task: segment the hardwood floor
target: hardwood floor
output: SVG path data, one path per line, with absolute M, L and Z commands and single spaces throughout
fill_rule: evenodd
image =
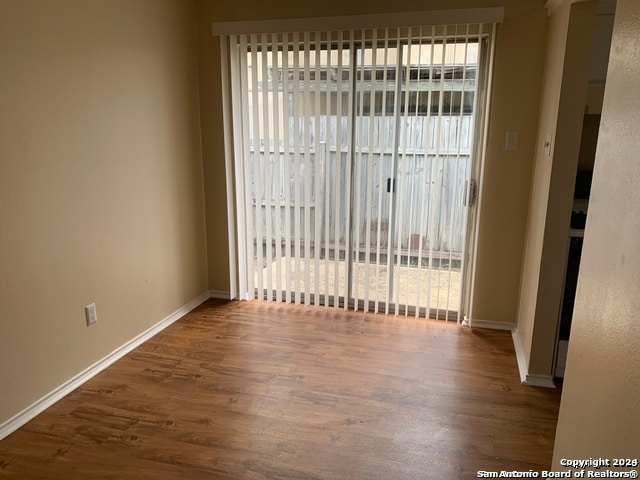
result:
M 478 470 L 543 470 L 550 466 L 561 391 L 520 385 L 510 332 L 475 329 L 420 319 L 348 312 L 343 310 L 251 302 L 227 302 L 210 300 L 104 371 L 0 443 L 0 478 L 39 479 L 418 479 L 450 479 L 475 478 Z

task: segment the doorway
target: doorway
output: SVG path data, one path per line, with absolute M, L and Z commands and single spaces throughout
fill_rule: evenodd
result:
M 403 29 L 376 29 L 365 31 L 248 35 L 233 40 L 231 45 L 236 191 L 240 265 L 245 265 L 246 297 L 422 316 L 460 320 L 463 313 L 465 274 L 469 258 L 468 243 L 480 149 L 490 35 L 481 24 Z

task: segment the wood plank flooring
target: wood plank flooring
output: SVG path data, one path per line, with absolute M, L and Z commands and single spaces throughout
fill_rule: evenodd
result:
M 429 320 L 349 312 L 342 310 L 257 302 L 229 302 L 210 300 L 104 371 L 0 443 L 0 478 L 35 479 L 450 479 L 475 478 L 478 470 L 543 470 L 550 466 L 561 391 L 520 385 L 510 332 L 466 328 Z

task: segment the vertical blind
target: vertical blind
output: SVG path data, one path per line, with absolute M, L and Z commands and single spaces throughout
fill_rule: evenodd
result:
M 479 169 L 488 75 L 488 46 L 496 27 L 480 23 L 474 24 L 282 33 L 234 34 L 222 37 L 223 88 L 231 97 L 224 95 L 226 152 L 230 198 L 238 240 L 230 249 L 239 270 L 232 270 L 232 284 L 237 285 L 239 298 L 270 300 L 419 315 L 460 319 L 464 295 L 472 179 Z

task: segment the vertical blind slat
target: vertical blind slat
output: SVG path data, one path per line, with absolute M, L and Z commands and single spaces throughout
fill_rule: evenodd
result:
M 353 103 L 354 97 L 353 88 L 348 88 L 347 139 L 346 163 L 345 184 L 345 200 L 344 215 L 351 211 L 352 161 L 354 142 L 354 123 L 353 119 L 354 107 Z M 348 268 L 352 259 L 351 238 L 351 230 L 347 222 L 345 222 L 345 249 L 346 253 L 345 264 L 344 297 L 344 308 L 347 309 L 350 295 L 352 280 L 351 268 Z M 348 45 L 349 57 L 349 75 L 348 79 L 349 85 L 356 80 L 351 78 L 355 74 L 354 66 L 355 52 L 354 31 L 352 29 L 349 33 L 349 41 Z
M 284 259 L 285 263 L 285 297 L 287 303 L 291 303 L 293 289 L 291 281 L 292 280 L 291 263 L 292 236 L 291 221 L 291 208 L 292 204 L 290 184 L 287 180 L 290 176 L 291 166 L 290 137 L 290 129 L 288 118 L 291 109 L 289 89 L 289 50 L 288 35 L 283 33 L 282 46 L 282 59 L 283 65 L 282 86 L 283 94 L 283 132 L 284 170 L 283 174 L 285 207 L 284 211 L 285 231 L 285 255 Z
M 354 189 L 353 204 L 355 219 L 353 225 L 357 227 L 352 229 L 354 238 L 353 245 L 353 256 L 351 263 L 353 270 L 353 278 L 357 280 L 360 276 L 359 273 L 360 263 L 359 259 L 360 255 L 360 235 L 361 215 L 360 216 L 362 199 L 361 190 L 361 179 L 363 175 L 363 166 L 364 108 L 364 95 L 365 89 L 364 78 L 365 74 L 364 67 L 364 57 L 365 51 L 361 49 L 358 55 L 353 55 L 356 62 L 356 69 L 353 69 L 355 77 L 355 86 L 358 98 L 357 115 L 357 132 L 355 132 L 356 142 L 354 145 L 355 150 L 354 155 L 354 177 L 352 184 Z M 359 304 L 359 286 L 357 281 L 351 283 L 351 294 L 353 298 L 354 306 L 354 310 L 357 311 Z M 366 38 L 366 33 L 363 29 L 361 33 L 362 38 Z
M 434 223 L 434 227 L 439 232 L 441 229 L 442 207 L 441 196 L 442 195 L 444 162 L 441 152 L 442 138 L 442 122 L 444 107 L 444 82 L 440 82 L 439 95 L 438 115 L 436 139 L 436 152 L 437 168 L 436 177 L 437 181 L 436 186 L 436 198 L 434 202 L 436 205 L 436 217 Z M 440 283 L 441 269 L 439 263 L 436 272 L 437 277 L 436 280 L 436 310 L 435 315 L 438 319 L 440 312 Z M 447 25 L 444 29 L 442 44 L 441 67 L 443 71 L 446 64 L 447 38 Z
M 407 300 L 405 308 L 407 312 L 410 304 L 416 305 L 414 315 L 418 319 L 420 312 L 420 287 L 413 292 L 414 299 L 410 299 L 409 291 L 407 294 Z M 419 28 L 419 35 L 417 40 L 418 44 L 418 56 L 417 79 L 421 78 L 422 66 L 423 43 L 422 28 Z M 420 256 L 422 240 L 421 234 L 418 239 L 418 260 L 416 266 L 416 272 L 413 273 L 411 280 L 419 284 L 422 272 L 422 268 L 420 260 Z M 409 231 L 422 231 L 413 226 L 414 216 L 414 206 L 419 213 L 418 205 L 411 201 L 410 224 Z M 419 161 L 418 150 L 414 144 L 414 149 L 412 162 L 414 171 L 416 175 L 419 171 Z M 420 95 L 421 93 L 419 89 L 416 93 L 416 98 L 415 115 L 419 115 Z M 408 246 L 409 256 L 411 255 L 415 241 L 410 237 Z M 410 198 L 414 199 L 415 185 L 415 181 L 412 181 Z
M 320 188 L 321 174 L 322 167 L 320 153 L 320 123 L 319 119 L 320 111 L 320 54 L 321 48 L 319 36 L 319 32 L 315 32 L 313 50 L 314 48 L 315 60 L 314 65 L 315 69 L 314 76 L 314 112 L 315 120 L 314 124 L 315 128 L 314 135 L 314 203 L 315 207 L 314 214 L 314 243 L 313 247 L 314 265 L 314 306 L 320 306 L 320 273 L 319 254 L 321 246 L 320 238 L 321 232 L 321 217 L 323 202 Z
M 300 205 L 300 190 L 299 179 L 302 178 L 300 152 L 300 144 L 299 140 L 300 136 L 300 119 L 299 110 L 301 101 L 300 98 L 299 73 L 299 35 L 294 32 L 292 41 L 293 51 L 293 102 L 294 140 L 293 138 L 294 149 L 293 153 L 294 159 L 294 207 L 295 267 L 294 271 L 295 281 L 295 304 L 301 303 L 301 290 L 300 286 L 301 278 L 301 263 L 300 254 L 301 244 Z
M 324 285 L 324 306 L 329 306 L 331 295 L 329 284 L 330 267 L 330 212 L 331 186 L 335 184 L 336 178 L 331 176 L 331 157 L 330 150 L 331 128 L 330 124 L 331 112 L 331 95 L 328 93 L 325 96 L 325 129 L 323 147 L 321 145 L 324 164 L 324 220 L 324 276 L 325 280 Z M 326 54 L 326 71 L 325 90 L 329 93 L 330 81 L 330 73 L 332 49 L 332 33 L 327 31 Z M 337 247 L 334 247 L 334 253 L 333 266 L 337 270 L 337 262 L 335 254 Z M 333 212 L 333 216 L 337 216 L 337 212 Z
M 251 60 L 252 102 L 252 138 L 254 139 L 253 146 L 254 155 L 259 155 L 260 149 L 260 145 L 263 140 L 260 127 L 258 81 L 258 56 L 257 35 L 250 35 Z M 260 163 L 250 163 L 252 170 L 251 174 L 255 191 L 255 197 L 254 202 L 256 207 L 254 210 L 255 219 L 254 223 L 255 227 L 255 248 L 256 254 L 255 261 L 258 266 L 263 265 L 262 232 L 262 182 L 258 181 L 261 176 L 260 167 Z M 256 268 L 256 287 L 257 291 L 256 298 L 264 299 L 263 274 L 263 268 Z
M 272 202 L 271 179 L 271 133 L 274 128 L 270 119 L 268 87 L 268 59 L 269 51 L 267 39 L 267 34 L 262 34 L 260 39 L 261 61 L 262 93 L 262 108 L 264 163 L 264 186 L 262 189 L 264 200 L 264 217 L 265 221 L 264 240 L 258 239 L 256 240 L 265 244 L 266 283 L 260 286 L 265 288 L 265 298 L 273 301 L 272 272 L 273 247 L 272 236 L 272 223 L 271 206 Z M 262 205 L 259 210 L 262 211 Z
M 303 112 L 303 134 L 304 153 L 302 165 L 304 169 L 303 173 L 305 198 L 304 203 L 304 252 L 305 274 L 304 293 L 305 305 L 309 305 L 311 298 L 310 266 L 311 258 L 311 207 L 312 203 L 311 178 L 310 139 L 310 80 L 309 76 L 310 66 L 310 45 L 309 32 L 304 32 L 304 39 L 303 92 L 302 104 Z
M 401 84 L 402 54 L 402 45 L 400 39 L 400 28 L 397 29 L 396 52 L 396 62 L 393 119 L 391 165 L 391 189 L 392 193 L 389 198 L 390 206 L 390 223 L 388 231 L 387 248 L 388 248 L 387 261 L 387 284 L 385 313 L 389 313 L 391 307 L 394 303 L 392 299 L 396 269 L 394 269 L 393 254 L 393 238 L 397 220 L 395 214 L 397 207 L 396 202 L 398 179 L 398 155 L 400 116 L 401 94 L 402 82 Z
M 407 156 L 408 130 L 407 126 L 408 122 L 408 114 L 410 107 L 411 76 L 410 71 L 405 74 L 404 111 L 402 126 L 402 144 L 401 148 L 399 170 L 400 175 L 399 182 L 399 208 L 397 211 L 398 224 L 396 241 L 397 249 L 396 265 L 398 268 L 402 258 L 402 237 L 403 225 L 405 220 L 406 204 L 406 188 L 408 181 L 408 163 Z M 405 283 L 403 289 L 401 284 L 402 269 L 396 268 L 397 275 L 395 305 L 395 315 L 399 314 L 401 302 L 401 293 L 407 294 L 407 282 L 408 268 L 405 276 Z M 412 58 L 411 51 L 412 42 L 411 33 L 413 32 L 409 28 L 406 52 L 406 64 L 410 67 Z
M 436 166 L 436 158 L 429 162 L 428 191 L 427 199 L 428 205 L 426 215 L 427 224 L 426 229 L 429 240 L 433 238 L 434 213 L 433 206 L 434 202 L 433 200 Z M 428 269 L 427 270 L 427 286 L 426 290 L 427 294 L 426 311 L 426 315 L 429 316 L 431 309 L 431 298 L 433 271 L 433 241 L 429 241 Z M 430 66 L 433 70 L 434 65 L 435 51 L 435 26 L 432 26 L 431 45 L 431 53 Z M 429 83 L 429 95 L 428 110 L 430 113 L 433 100 L 433 80 L 430 76 Z
M 369 311 L 370 279 L 370 264 L 371 228 L 372 224 L 371 219 L 373 213 L 372 204 L 373 175 L 374 157 L 374 128 L 376 105 L 376 87 L 377 65 L 376 59 L 377 49 L 377 29 L 373 29 L 371 37 L 372 38 L 371 59 L 371 90 L 369 104 L 369 129 L 367 143 L 367 157 L 366 182 L 366 207 L 369 213 L 366 217 L 365 238 L 365 249 L 364 266 L 365 270 L 364 281 L 364 292 L 363 299 L 365 312 Z M 377 285 L 373 285 L 374 289 L 377 290 Z
M 273 131 L 274 173 L 274 190 L 273 194 L 275 206 L 274 219 L 275 265 L 275 299 L 278 303 L 282 301 L 282 264 L 281 260 L 282 256 L 281 226 L 281 185 L 282 165 L 280 155 L 280 114 L 279 107 L 280 101 L 278 88 L 272 88 L 271 101 L 273 105 L 272 112 Z M 280 52 L 277 48 L 272 47 L 271 54 L 272 62 L 271 79 L 272 85 L 276 85 L 277 79 L 276 74 L 280 65 Z M 272 34 L 270 45 L 275 46 L 278 44 L 278 34 Z
M 453 122 L 449 121 L 447 128 L 446 137 L 445 144 L 446 142 L 445 150 L 448 154 L 445 158 L 445 163 L 443 175 L 443 186 L 445 183 L 445 178 L 447 178 L 451 168 L 450 163 L 450 157 L 449 153 L 451 150 L 451 130 Z M 448 308 L 449 296 L 449 289 L 447 285 L 440 294 L 444 297 L 445 305 L 444 309 L 445 321 L 448 321 L 449 312 Z M 454 93 L 453 88 L 453 82 L 448 93 L 451 97 L 452 100 L 449 105 L 448 116 L 451 120 L 453 113 L 453 97 Z M 452 46 L 454 60 L 458 44 L 458 42 L 452 42 L 451 46 Z M 440 258 L 439 273 L 441 276 L 444 270 L 449 270 L 447 269 L 443 269 L 442 262 Z M 442 218 L 446 220 L 447 211 L 443 211 Z M 457 27 L 455 25 L 453 33 L 454 39 L 457 32 Z M 441 227 L 446 231 L 446 223 Z
M 336 173 L 335 177 L 337 181 L 335 199 L 334 224 L 334 256 L 335 260 L 334 279 L 334 287 L 333 291 L 335 308 L 339 308 L 340 288 L 340 274 L 337 260 L 340 256 L 340 250 L 341 240 L 340 236 L 341 230 L 340 220 L 342 215 L 342 195 L 340 194 L 342 178 L 338 176 L 338 172 L 342 172 L 342 107 L 342 89 L 343 77 L 342 73 L 343 67 L 343 32 L 339 30 L 337 47 L 336 98 L 336 152 L 335 169 Z
M 244 291 L 246 267 L 244 263 L 244 247 L 238 248 L 235 244 L 243 245 L 245 228 L 238 229 L 236 240 L 235 235 L 234 219 L 244 224 L 243 212 L 238 207 L 244 199 L 243 191 L 238 188 L 237 180 L 242 178 L 235 166 L 243 163 L 235 158 L 238 151 L 238 136 L 231 133 L 238 131 L 239 127 L 236 116 L 231 115 L 230 105 L 235 110 L 239 104 L 237 100 L 238 89 L 234 88 L 231 92 L 231 102 L 227 95 L 223 95 L 223 109 L 225 152 L 225 160 L 228 208 L 227 207 L 229 236 L 230 298 L 234 299 L 238 294 L 241 299 L 246 298 L 246 292 Z M 229 91 L 229 74 L 231 74 L 231 84 L 236 85 L 238 70 L 236 65 L 237 59 L 237 48 L 235 36 L 221 38 L 220 45 L 222 63 L 221 68 L 222 81 L 221 83 L 223 91 Z M 233 202 L 234 190 L 236 195 L 235 206 Z M 236 256 L 239 263 L 236 271 Z M 235 179 L 233 173 L 237 173 Z
M 383 213 L 381 209 L 377 219 L 376 232 L 376 258 L 375 281 L 376 288 L 375 291 L 374 312 L 379 313 L 381 286 L 381 268 L 382 230 L 382 219 Z M 381 102 L 380 106 L 383 120 L 386 120 L 387 81 L 389 56 L 388 53 L 389 46 L 388 35 L 388 29 L 384 29 L 383 65 L 382 82 L 383 86 Z M 379 156 L 378 181 L 378 204 L 382 209 L 383 201 L 383 194 L 384 170 L 385 155 L 383 151 Z M 384 291 L 386 291 L 388 279 L 384 286 Z
M 239 165 L 243 172 L 243 179 L 244 181 L 243 190 L 245 197 L 242 204 L 245 210 L 245 222 L 247 233 L 245 237 L 245 246 L 247 265 L 248 268 L 254 258 L 255 251 L 254 250 L 253 240 L 254 230 L 252 218 L 253 215 L 250 197 L 251 187 L 251 167 L 249 159 L 251 158 L 250 129 L 249 112 L 243 107 L 242 122 L 242 139 L 243 147 L 242 165 Z M 245 54 L 239 55 L 240 61 L 241 76 L 240 81 L 242 86 L 242 105 L 249 106 L 249 100 L 248 87 L 249 83 L 247 58 Z M 248 298 L 255 298 L 254 283 L 254 269 L 251 269 L 247 276 L 247 282 L 246 289 Z M 246 36 L 240 36 L 240 52 L 246 52 L 248 47 Z

